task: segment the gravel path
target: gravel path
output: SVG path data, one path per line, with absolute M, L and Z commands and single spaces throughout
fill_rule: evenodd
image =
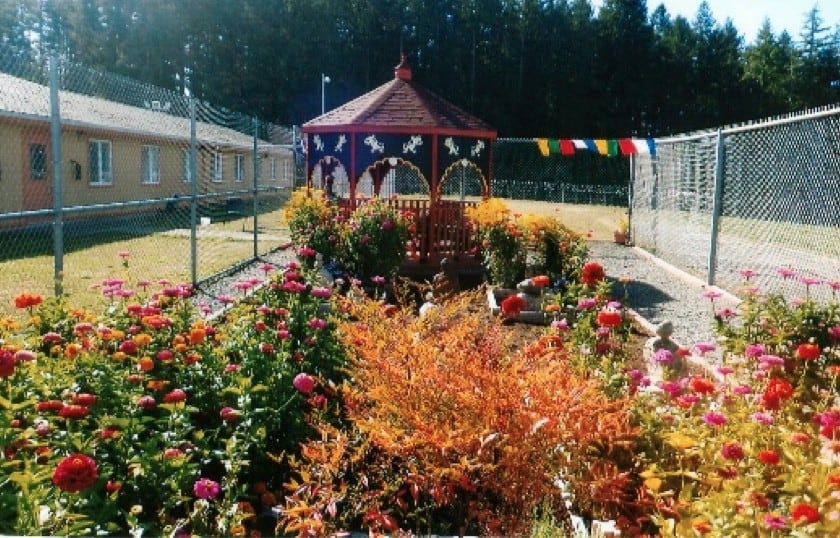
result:
M 638 314 L 642 323 L 652 330 L 655 325 L 668 320 L 674 324 L 673 340 L 683 346 L 690 347 L 701 341 L 715 341 L 716 336 L 713 326 L 713 313 L 710 299 L 703 296 L 706 291 L 715 291 L 724 294 L 715 300 L 713 308 L 736 307 L 739 301 L 736 297 L 714 286 L 709 286 L 699 279 L 681 271 L 640 249 L 633 247 L 628 247 L 605 241 L 590 241 L 590 259 L 603 264 L 609 278 L 618 280 L 628 276 L 630 281 L 627 285 L 627 305 Z M 620 283 L 617 292 L 622 293 Z

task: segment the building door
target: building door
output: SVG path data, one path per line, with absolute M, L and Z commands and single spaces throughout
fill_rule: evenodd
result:
M 22 173 L 23 183 L 23 210 L 32 210 L 49 208 L 53 207 L 52 194 L 52 181 L 50 171 L 50 149 L 48 132 L 26 133 L 23 139 L 23 169 Z

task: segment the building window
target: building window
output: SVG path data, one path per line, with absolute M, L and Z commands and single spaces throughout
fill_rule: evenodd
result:
M 90 185 L 111 185 L 113 181 L 112 168 L 111 142 L 106 140 L 91 140 L 89 144 L 89 159 L 90 181 Z
M 284 159 L 283 164 L 283 179 L 287 181 L 291 178 L 291 163 L 288 159 Z
M 217 182 L 221 182 L 223 179 L 222 167 L 223 163 L 222 158 L 222 154 L 219 152 L 213 152 L 212 157 L 212 181 Z
M 29 147 L 29 174 L 30 179 L 47 179 L 47 156 L 46 145 L 41 143 L 31 143 Z
M 244 155 L 237 154 L 235 157 L 235 176 L 234 178 L 236 182 L 243 182 L 245 179 L 245 159 Z
M 273 181 L 277 179 L 277 165 L 276 158 L 271 158 L 269 161 L 269 179 Z
M 192 179 L 191 152 L 190 148 L 183 151 L 182 158 L 182 177 L 184 182 L 190 183 Z
M 143 180 L 144 184 L 160 184 L 160 146 L 147 145 L 142 147 L 142 158 Z

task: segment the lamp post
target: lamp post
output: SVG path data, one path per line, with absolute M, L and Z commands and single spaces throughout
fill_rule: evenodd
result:
M 330 83 L 331 81 L 330 77 L 322 73 L 321 76 L 321 114 L 323 115 L 325 112 L 325 84 Z

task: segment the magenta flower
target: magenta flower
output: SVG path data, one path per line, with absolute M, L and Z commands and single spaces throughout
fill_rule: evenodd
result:
M 22 349 L 14 352 L 14 358 L 16 362 L 26 362 L 34 360 L 36 357 L 35 353 L 30 350 Z
M 671 398 L 678 396 L 682 392 L 682 388 L 680 384 L 676 382 L 672 381 L 660 381 L 657 386 L 664 392 L 668 394 Z
M 771 529 L 781 529 L 787 526 L 787 521 L 785 516 L 773 513 L 769 513 L 765 515 L 763 522 L 765 526 Z
M 267 274 L 268 273 L 275 269 L 275 268 L 272 264 L 266 263 L 262 263 L 259 267 L 260 270 Z
M 741 395 L 747 395 L 752 393 L 752 389 L 749 385 L 745 384 L 740 384 L 742 385 L 737 385 L 732 389 L 734 393 Z
M 806 285 L 806 287 L 809 287 L 813 285 L 818 285 L 822 283 L 822 280 L 817 278 L 805 276 L 800 276 L 799 279 L 800 282 Z
M 371 282 L 375 285 L 379 286 L 385 284 L 385 277 L 378 275 L 374 275 L 376 276 L 371 277 Z
M 309 327 L 313 329 L 318 330 L 322 329 L 326 327 L 326 321 L 320 318 L 311 318 L 308 323 Z
M 724 425 L 727 421 L 726 416 L 720 413 L 714 412 L 709 412 L 703 415 L 702 420 L 707 424 L 711 426 L 720 426 Z
M 724 444 L 721 448 L 720 454 L 724 459 L 731 460 L 739 460 L 743 459 L 744 455 L 744 451 L 740 444 L 734 442 L 730 442 Z
M 315 297 L 323 299 L 327 299 L 331 296 L 332 292 L 330 288 L 322 287 L 312 287 L 311 294 Z
M 775 421 L 774 417 L 770 414 L 765 412 L 756 412 L 751 415 L 751 417 L 754 421 L 764 425 L 772 425 Z
M 720 366 L 716 368 L 716 371 L 720 374 L 724 376 L 731 374 L 734 372 L 734 368 L 733 368 L 729 366 Z
M 767 368 L 771 368 L 777 366 L 784 366 L 784 358 L 774 355 L 765 354 L 758 357 L 757 361 Z
M 790 278 L 792 278 L 796 276 L 796 272 L 793 270 L 789 268 L 783 267 L 781 267 L 777 269 L 777 274 L 786 280 Z
M 654 363 L 662 365 L 670 364 L 674 361 L 674 356 L 672 352 L 668 350 L 663 348 L 658 350 L 653 354 L 652 359 Z
M 216 299 L 223 304 L 231 304 L 235 302 L 235 299 L 229 295 L 223 294 L 219 294 Z
M 702 356 L 705 356 L 705 354 L 715 350 L 716 348 L 715 344 L 707 342 L 697 342 L 694 347 L 697 352 Z
M 832 339 L 836 341 L 840 341 L 840 325 L 835 326 L 828 329 L 828 334 Z
M 765 354 L 766 349 L 764 345 L 759 343 L 754 343 L 748 345 L 745 350 L 746 357 L 751 358 L 756 358 L 760 356 Z
M 140 408 L 145 409 L 151 409 L 155 407 L 156 403 L 155 399 L 151 396 L 145 395 L 146 396 L 141 396 L 138 400 L 137 404 Z
M 314 257 L 317 253 L 315 249 L 308 247 L 304 246 L 298 250 L 298 255 L 305 258 Z
M 741 269 L 743 270 L 739 270 L 739 274 L 746 280 L 751 280 L 749 279 L 753 278 L 759 274 L 755 271 L 751 269 Z
M 315 385 L 315 381 L 313 377 L 308 374 L 304 373 L 300 373 L 293 379 L 293 386 L 299 391 L 304 394 L 310 394 L 314 389 Z
M 564 318 L 559 320 L 553 320 L 551 323 L 551 328 L 557 331 L 564 331 L 569 329 L 568 321 Z
M 595 307 L 597 303 L 596 298 L 580 298 L 578 302 L 577 308 L 580 310 L 587 310 Z
M 720 309 L 718 309 L 715 313 L 716 316 L 720 318 L 725 320 L 733 318 L 737 315 L 736 311 L 728 307 Z
M 705 298 L 707 298 L 714 302 L 714 299 L 722 297 L 722 292 L 715 290 L 707 290 L 701 295 Z
M 193 489 L 196 497 L 203 499 L 214 499 L 220 494 L 220 487 L 218 483 L 208 478 L 204 478 L 202 477 L 195 482 Z

